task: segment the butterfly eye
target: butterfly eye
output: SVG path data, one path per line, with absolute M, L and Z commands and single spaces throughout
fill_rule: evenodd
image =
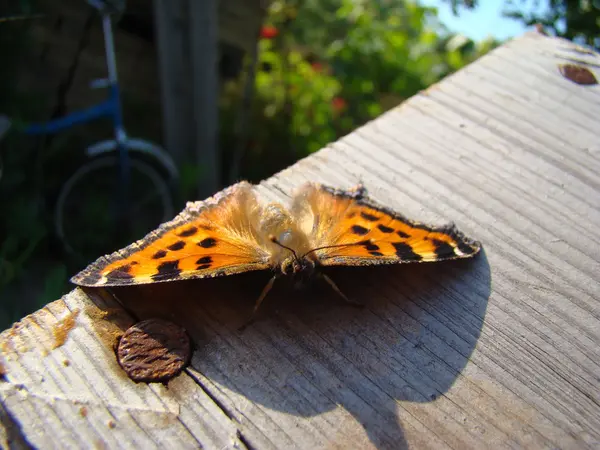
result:
M 281 270 L 284 275 L 290 275 L 294 273 L 295 271 L 295 267 L 294 263 L 285 263 L 281 266 Z

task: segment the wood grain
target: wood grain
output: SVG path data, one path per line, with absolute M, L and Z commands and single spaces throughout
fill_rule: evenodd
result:
M 597 277 L 600 267 L 600 151 L 597 120 L 600 115 L 600 87 L 577 85 L 561 77 L 557 65 L 576 57 L 597 73 L 600 56 L 573 52 L 573 43 L 530 33 L 509 43 L 345 137 L 257 186 L 264 200 L 286 201 L 292 189 L 310 179 L 345 189 L 362 180 L 376 200 L 412 218 L 440 223 L 451 221 L 484 244 L 484 252 L 474 260 L 396 267 L 337 269 L 330 273 L 343 290 L 368 303 L 363 310 L 340 303 L 324 285 L 305 292 L 294 292 L 282 283 L 274 287 L 256 323 L 239 332 L 269 274 L 259 274 L 116 289 L 75 291 L 19 322 L 0 336 L 4 380 L 0 385 L 2 439 L 17 448 L 37 447 L 50 448 L 380 448 L 597 448 L 600 444 L 600 284 Z M 115 338 L 135 320 L 164 317 L 186 327 L 196 347 L 190 368 L 167 386 L 136 384 L 126 378 L 114 359 Z M 63 345 L 57 345 L 57 326 L 64 332 L 72 315 L 76 319 Z

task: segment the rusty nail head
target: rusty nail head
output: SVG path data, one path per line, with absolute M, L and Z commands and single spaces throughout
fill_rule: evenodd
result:
M 118 344 L 117 351 L 118 362 L 127 374 L 129 378 L 137 382 L 166 382 L 180 373 L 189 361 L 191 354 L 191 347 L 189 337 L 183 328 L 171 322 L 160 319 L 150 319 L 136 323 L 127 330 L 121 338 Z
M 562 75 L 566 78 L 578 84 L 585 85 L 594 85 L 599 83 L 593 73 L 587 68 L 583 66 L 579 65 L 571 64 L 562 64 L 558 66 Z

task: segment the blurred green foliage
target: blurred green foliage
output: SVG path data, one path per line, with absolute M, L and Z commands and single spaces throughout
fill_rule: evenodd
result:
M 540 4 L 540 0 L 505 0 L 505 15 L 521 21 L 526 25 L 541 24 L 548 31 L 557 36 L 563 37 L 578 43 L 588 45 L 600 51 L 600 2 L 596 0 L 546 0 L 547 6 L 543 11 L 528 12 L 524 7 L 528 4 L 533 6 L 535 11 Z M 460 7 L 471 9 L 477 8 L 481 0 L 445 0 L 452 5 L 455 14 L 460 14 Z
M 336 139 L 474 60 L 498 44 L 493 40 L 474 42 L 462 36 L 452 34 L 439 23 L 436 9 L 421 6 L 415 1 L 295 0 L 275 0 L 271 5 L 259 46 L 259 61 L 251 112 L 251 130 L 245 150 L 240 177 L 254 180 L 263 178 Z M 222 102 L 224 151 L 231 147 L 235 129 L 235 109 L 239 106 L 243 80 L 238 80 L 226 86 Z

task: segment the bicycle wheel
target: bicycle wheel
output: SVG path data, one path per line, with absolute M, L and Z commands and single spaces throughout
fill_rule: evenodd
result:
M 169 185 L 157 171 L 146 162 L 131 158 L 127 214 L 127 231 L 121 226 L 122 222 L 117 220 L 116 210 L 119 197 L 118 158 L 115 154 L 94 159 L 80 167 L 64 184 L 57 199 L 54 218 L 55 231 L 65 250 L 73 256 L 83 261 L 88 261 L 127 245 L 140 238 L 174 216 L 174 207 Z

